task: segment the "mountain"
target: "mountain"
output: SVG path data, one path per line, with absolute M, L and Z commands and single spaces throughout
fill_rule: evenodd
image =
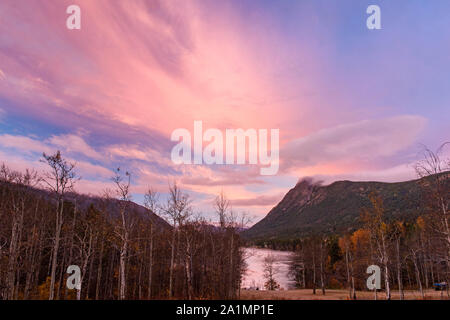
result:
M 95 196 L 73 193 L 67 193 L 64 200 L 72 205 L 76 205 L 78 209 L 88 209 L 91 205 L 98 209 L 105 209 L 104 211 L 108 213 L 111 217 L 118 217 L 120 214 L 120 206 L 121 200 L 111 198 L 107 199 Z M 136 203 L 129 201 L 127 204 L 127 212 L 150 220 L 159 229 L 167 229 L 171 227 L 166 221 L 146 208 Z M 20 185 L 20 186 L 25 193 L 42 198 L 52 203 L 54 202 L 54 197 L 49 191 L 32 187 Z M 0 187 L 4 190 L 13 189 L 19 186 L 19 185 L 10 182 L 0 181 Z
M 386 219 L 415 219 L 425 210 L 424 203 L 424 195 L 422 187 L 430 177 L 420 179 L 395 183 L 338 181 L 326 186 L 314 182 L 310 179 L 304 179 L 298 182 L 272 210 L 264 218 L 249 229 L 242 233 L 243 237 L 250 240 L 281 239 L 299 238 L 318 233 L 340 233 L 354 230 L 361 225 L 360 216 L 363 208 L 370 207 L 369 195 L 373 192 L 383 198 Z M 450 171 L 442 174 L 446 182 L 450 182 Z

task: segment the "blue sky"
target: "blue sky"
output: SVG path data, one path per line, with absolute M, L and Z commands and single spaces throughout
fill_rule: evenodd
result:
M 120 166 L 133 172 L 133 191 L 138 202 L 142 200 L 142 193 L 150 186 L 165 194 L 169 181 L 176 181 L 193 197 L 196 208 L 212 218 L 211 203 L 217 193 L 224 189 L 237 211 L 247 211 L 256 216 L 255 221 L 263 217 L 301 177 L 309 176 L 329 183 L 340 179 L 394 181 L 413 179 L 415 175 L 412 165 L 417 159 L 422 143 L 434 149 L 449 139 L 450 67 L 450 1 L 390 1 L 336 0 L 268 1 L 188 1 L 181 3 L 137 0 L 121 1 L 78 1 L 82 14 L 82 30 L 67 30 L 65 10 L 71 1 L 50 1 L 3 0 L 0 4 L 0 160 L 19 170 L 29 167 L 46 170 L 39 161 L 41 153 L 60 149 L 66 157 L 75 162 L 82 178 L 77 187 L 80 192 L 99 194 L 112 185 L 110 179 L 114 169 Z M 192 129 L 194 120 L 201 120 L 207 128 L 280 129 L 280 170 L 276 176 L 262 177 L 255 166 L 236 166 L 176 165 L 171 162 L 171 132 L 178 128 Z M 368 30 L 366 9 L 371 3 L 381 7 L 381 30 Z

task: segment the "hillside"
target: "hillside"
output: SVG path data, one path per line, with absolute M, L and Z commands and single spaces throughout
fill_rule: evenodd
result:
M 66 202 L 69 202 L 72 206 L 76 203 L 78 209 L 86 209 L 91 205 L 97 209 L 105 208 L 109 215 L 113 217 L 119 216 L 120 201 L 116 199 L 106 199 L 95 196 L 93 196 L 75 193 L 68 193 L 65 197 Z M 127 205 L 127 210 L 132 214 L 147 218 L 159 228 L 170 228 L 170 225 L 163 219 L 154 213 L 142 206 L 136 203 L 130 201 Z M 32 196 L 45 199 L 51 203 L 54 201 L 53 196 L 46 190 L 35 188 L 22 186 L 24 192 L 28 193 Z M 13 189 L 16 185 L 9 182 L 0 181 L 0 186 L 5 188 L 3 190 Z
M 243 233 L 244 237 L 251 240 L 277 238 L 282 239 L 296 238 L 318 233 L 338 233 L 350 231 L 360 226 L 360 215 L 363 208 L 370 206 L 369 196 L 373 191 L 383 199 L 386 217 L 388 219 L 400 218 L 405 219 L 415 219 L 424 209 L 423 193 L 421 187 L 427 178 L 422 179 L 395 183 L 339 181 L 326 186 L 314 183 L 309 179 L 302 180 L 286 194 L 284 198 L 260 221 Z M 449 181 L 450 171 L 444 174 Z
M 3 167 L 4 176 L 0 174 L 0 300 L 34 299 L 39 300 L 94 300 L 209 299 L 235 299 L 244 261 L 242 255 L 240 238 L 235 230 L 215 228 L 203 221 L 186 221 L 174 229 L 164 220 L 145 208 L 130 201 L 121 201 L 107 197 L 98 197 L 69 193 L 65 194 L 63 206 L 58 206 L 55 194 L 20 183 L 31 181 L 33 186 L 37 180 Z M 69 266 L 80 267 L 79 287 L 71 288 L 67 286 L 66 275 Z M 179 203 L 169 205 L 169 210 L 176 210 L 181 216 L 187 213 L 185 209 L 180 209 Z M 231 257 L 233 264 L 232 269 L 227 260 Z M 185 197 L 184 193 L 180 192 L 180 197 Z M 173 241 L 174 235 L 178 241 Z

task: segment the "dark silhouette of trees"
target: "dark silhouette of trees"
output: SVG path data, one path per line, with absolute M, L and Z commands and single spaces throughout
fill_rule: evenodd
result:
M 0 299 L 155 299 L 159 298 L 188 299 L 225 299 L 237 297 L 244 264 L 241 247 L 243 243 L 238 234 L 238 227 L 229 216 L 227 224 L 222 227 L 216 227 L 203 219 L 192 214 L 194 209 L 188 195 L 182 191 L 176 183 L 170 185 L 169 197 L 166 203 L 161 203 L 156 192 L 150 188 L 145 197 L 145 207 L 137 205 L 131 201 L 132 185 L 131 174 L 121 170 L 117 170 L 112 182 L 113 189 L 100 196 L 87 196 L 76 194 L 72 188 L 77 179 L 75 165 L 67 162 L 58 151 L 52 156 L 44 155 L 44 162 L 49 164 L 50 170 L 41 177 L 34 171 L 18 172 L 11 170 L 4 164 L 0 169 L 0 269 Z M 78 265 L 81 271 L 81 290 L 70 290 L 66 288 L 67 268 L 71 265 Z M 156 214 L 170 218 L 168 224 Z

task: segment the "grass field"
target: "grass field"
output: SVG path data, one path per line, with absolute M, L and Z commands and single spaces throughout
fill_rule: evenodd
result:
M 241 299 L 246 300 L 348 300 L 348 290 L 326 290 L 326 294 L 323 296 L 321 290 L 317 290 L 314 296 L 311 289 L 302 289 L 298 290 L 265 291 L 247 290 L 241 290 Z M 374 300 L 374 293 L 367 291 L 357 291 L 357 300 Z M 441 291 L 427 290 L 424 299 L 429 300 L 437 300 L 441 299 Z M 408 290 L 405 293 L 405 299 L 410 300 L 423 300 L 420 292 Z M 396 291 L 392 291 L 392 299 L 397 300 L 399 299 L 399 293 Z M 378 299 L 383 300 L 385 296 L 384 292 L 378 292 Z M 449 299 L 446 292 L 442 292 L 442 299 Z

